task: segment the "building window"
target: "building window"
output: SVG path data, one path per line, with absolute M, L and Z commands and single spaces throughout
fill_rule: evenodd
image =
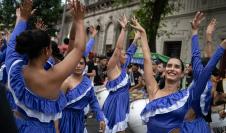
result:
M 110 23 L 107 29 L 106 34 L 105 48 L 105 52 L 111 51 L 113 44 L 114 35 L 115 31 L 114 33 L 114 26 L 112 22 L 111 25 Z
M 165 41 L 164 44 L 164 55 L 171 57 L 175 57 L 180 58 L 181 48 L 182 41 Z
M 106 41 L 106 45 L 112 45 L 113 43 L 114 29 L 114 27 L 112 23 L 108 26 L 107 32 Z

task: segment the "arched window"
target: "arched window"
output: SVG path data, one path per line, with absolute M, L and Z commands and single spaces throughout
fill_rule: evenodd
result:
M 104 50 L 105 54 L 111 51 L 112 51 L 112 47 L 114 42 L 113 39 L 114 41 L 114 33 L 115 35 L 114 31 L 114 27 L 113 23 L 110 23 L 108 26 L 106 31 L 106 35 L 105 48 L 104 47 L 105 51 Z
M 106 34 L 107 34 L 106 39 L 106 45 L 112 45 L 113 44 L 114 30 L 114 26 L 111 22 L 111 24 L 109 24 Z

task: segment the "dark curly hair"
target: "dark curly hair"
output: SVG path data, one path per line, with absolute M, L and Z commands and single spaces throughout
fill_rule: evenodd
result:
M 15 48 L 17 52 L 21 54 L 25 54 L 27 55 L 29 59 L 33 59 L 39 57 L 43 49 L 47 47 L 50 47 L 50 36 L 45 32 L 41 30 L 28 30 L 23 32 L 18 36 L 16 38 L 16 46 Z

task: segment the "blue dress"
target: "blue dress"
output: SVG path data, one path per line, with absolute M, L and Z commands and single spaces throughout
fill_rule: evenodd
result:
M 211 131 L 207 123 L 203 117 L 207 115 L 209 110 L 211 109 L 211 100 L 212 100 L 211 96 L 212 86 L 212 82 L 209 80 L 207 83 L 207 84 L 199 99 L 195 101 L 193 101 L 192 106 L 193 109 L 196 115 L 196 117 L 194 120 L 190 121 L 184 121 L 181 131 L 181 132 L 186 133 L 211 133 Z M 196 47 L 197 50 L 200 51 L 199 48 L 198 40 L 198 36 L 196 35 L 192 37 L 192 47 Z M 202 67 L 199 68 L 201 69 L 197 69 L 193 71 L 198 71 L 194 73 L 200 73 L 198 72 L 204 68 Z M 193 48 L 192 50 L 194 50 Z
M 153 100 L 148 103 L 142 112 L 141 115 L 142 120 L 147 124 L 148 132 L 149 133 L 167 133 L 175 129 L 181 129 L 182 125 L 183 125 L 184 117 L 188 110 L 193 105 L 193 101 L 199 101 L 200 99 L 201 94 L 202 94 L 209 79 L 212 71 L 223 54 L 224 53 L 224 49 L 222 47 L 218 47 L 216 51 L 211 58 L 205 67 L 204 69 L 201 63 L 200 54 L 200 50 L 196 47 L 192 47 L 192 70 L 198 70 L 193 72 L 194 76 L 193 78 L 194 78 L 193 82 L 188 88 L 184 89 L 163 97 L 156 99 Z
M 203 117 L 207 115 L 209 110 L 211 109 L 211 99 L 212 83 L 213 82 L 209 81 L 208 82 L 205 89 L 201 95 L 199 101 L 193 101 L 192 107 L 196 115 L 196 118 L 194 120 L 190 121 L 185 120 L 183 123 L 181 131 L 183 133 L 211 133 L 211 131 L 208 125 L 208 124 Z
M 105 123 L 106 121 L 106 127 L 105 132 L 108 133 L 115 133 L 119 131 L 124 131 L 127 127 L 128 118 L 129 110 L 129 90 L 130 84 L 126 69 L 131 60 L 133 55 L 136 51 L 136 47 L 137 48 L 135 44 L 131 44 L 126 53 L 127 56 L 126 63 L 122 65 L 122 67 L 121 74 L 115 79 L 107 82 L 106 87 L 110 93 L 109 94 L 103 106 L 103 111 L 106 118 Z
M 61 118 L 63 108 L 64 108 L 67 102 L 64 94 L 62 92 L 59 96 L 58 99 L 54 100 L 45 99 L 45 98 L 38 96 L 29 89 L 27 87 L 24 80 L 22 72 L 23 66 L 27 64 L 26 55 L 21 55 L 15 51 L 16 37 L 22 33 L 27 27 L 27 22 L 21 20 L 16 26 L 13 32 L 12 32 L 10 40 L 7 49 L 6 58 L 5 65 L 6 63 L 6 68 L 8 75 L 8 86 L 16 105 L 16 110 L 21 115 L 16 117 L 16 122 L 19 132 L 24 133 L 55 133 L 54 120 Z
M 63 111 L 62 117 L 59 122 L 60 122 L 60 132 L 63 133 L 81 133 L 86 132 L 84 119 L 85 115 L 84 114 L 84 108 L 89 104 L 92 110 L 96 113 L 96 117 L 98 121 L 104 121 L 104 115 L 100 108 L 99 104 L 95 95 L 94 88 L 92 84 L 92 82 L 87 76 L 83 76 L 83 78 L 80 84 L 79 84 L 74 88 L 66 93 L 67 103 L 67 105 Z

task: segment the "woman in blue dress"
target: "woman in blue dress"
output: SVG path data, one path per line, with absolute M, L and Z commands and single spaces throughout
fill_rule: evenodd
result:
M 50 38 L 48 34 L 42 31 L 38 30 L 33 30 L 25 31 L 27 26 L 27 21 L 31 15 L 32 5 L 32 0 L 24 0 L 24 1 L 20 9 L 21 13 L 18 17 L 18 22 L 15 27 L 12 33 L 8 44 L 5 63 L 8 76 L 8 86 L 17 107 L 14 112 L 19 132 L 26 133 L 52 133 L 56 132 L 53 121 L 60 118 L 62 114 L 62 111 L 65 106 L 67 102 L 65 97 L 63 93 L 61 93 L 60 87 L 63 82 L 73 71 L 75 67 L 79 62 L 85 48 L 85 34 L 83 21 L 84 13 L 84 8 L 78 1 L 75 5 L 76 11 L 74 14 L 74 18 L 76 22 L 76 26 L 75 30 L 81 34 L 76 34 L 77 41 L 74 44 L 74 48 L 63 61 L 56 65 L 51 70 L 47 71 L 43 68 L 43 66 L 51 54 Z
M 96 113 L 96 117 L 100 124 L 100 130 L 104 130 L 105 128 L 104 115 L 100 108 L 99 104 L 95 95 L 94 88 L 92 81 L 85 75 L 83 75 L 83 72 L 85 68 L 86 64 L 86 61 L 84 56 L 80 61 L 80 62 L 77 66 L 72 74 L 66 79 L 62 85 L 61 89 L 64 91 L 67 99 L 67 105 L 63 111 L 62 116 L 62 117 L 59 121 L 59 128 L 61 133 L 80 133 L 87 132 L 85 128 L 85 119 L 84 108 L 88 105 L 90 105 L 91 109 Z
M 115 50 L 107 65 L 107 71 L 108 81 L 106 85 L 107 90 L 110 92 L 103 106 L 103 111 L 106 118 L 106 128 L 105 132 L 108 133 L 124 132 L 127 127 L 128 118 L 129 110 L 129 88 L 130 84 L 127 73 L 127 67 L 129 64 L 131 60 L 133 55 L 136 51 L 137 45 L 136 47 L 136 42 L 139 37 L 138 33 L 136 34 L 133 42 L 128 49 L 126 53 L 126 55 L 123 51 L 123 45 L 125 40 L 126 30 L 127 20 L 125 16 L 125 14 L 119 22 L 122 28 L 118 40 L 116 44 Z
M 85 126 L 84 123 L 85 119 L 84 110 L 87 105 L 90 105 L 91 109 L 96 113 L 96 117 L 100 124 L 100 129 L 103 130 L 105 129 L 104 115 L 100 108 L 99 104 L 95 95 L 92 81 L 85 75 L 83 74 L 86 66 L 86 61 L 85 57 L 87 57 L 89 53 L 92 49 L 95 43 L 94 37 L 95 37 L 97 33 L 96 29 L 93 29 L 93 31 L 91 31 L 91 37 L 87 43 L 86 45 L 86 49 L 83 54 L 83 58 L 80 61 L 80 62 L 76 67 L 74 71 L 63 83 L 61 87 L 61 88 L 65 93 L 67 100 L 67 105 L 63 111 L 63 113 L 62 118 L 58 121 L 60 122 L 59 129 L 61 133 L 81 133 L 86 132 Z M 69 49 L 68 51 L 69 53 L 73 45 L 75 33 L 72 31 L 74 31 L 75 23 L 73 23 L 70 33 Z
M 223 54 L 226 47 L 226 40 L 221 43 L 206 66 L 202 69 L 200 55 L 199 57 L 200 51 L 197 50 L 197 47 L 192 47 L 192 64 L 193 70 L 201 70 L 199 73 L 195 73 L 199 71 L 194 71 L 193 82 L 187 89 L 180 89 L 180 81 L 183 76 L 183 72 L 184 68 L 181 60 L 176 58 L 170 58 L 166 65 L 165 76 L 165 87 L 160 90 L 157 83 L 154 78 L 153 73 L 151 57 L 150 50 L 148 45 L 147 36 L 145 31 L 136 20 L 132 19 L 133 25 L 131 26 L 141 32 L 141 36 L 142 48 L 144 55 L 144 76 L 149 96 L 150 101 L 143 110 L 141 114 L 141 117 L 144 122 L 146 122 L 148 130 L 148 133 L 166 133 L 175 131 L 176 133 L 180 129 L 183 123 L 184 117 L 186 113 L 191 106 L 192 102 L 200 98 L 200 96 L 204 89 L 210 76 L 212 71 L 216 65 L 218 61 Z M 193 28 L 197 28 L 196 25 L 193 25 Z M 202 14 L 198 13 L 201 18 Z M 197 34 L 192 37 L 197 37 Z

